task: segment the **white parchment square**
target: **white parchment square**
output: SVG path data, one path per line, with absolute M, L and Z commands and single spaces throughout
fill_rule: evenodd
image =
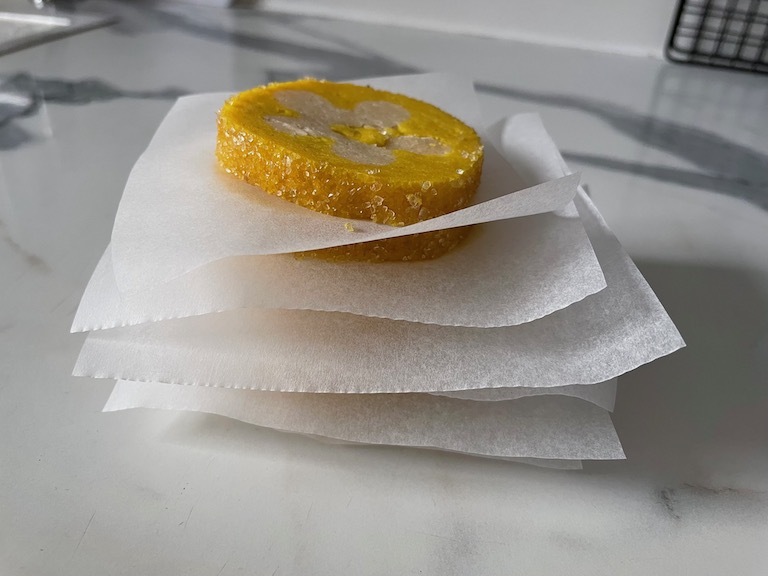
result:
M 491 457 L 548 459 L 569 461 L 623 459 L 624 455 L 608 413 L 589 402 L 563 396 L 547 396 L 499 402 L 479 402 L 419 394 L 380 394 L 374 395 L 281 393 L 120 381 L 116 385 L 104 409 L 110 411 L 141 407 L 172 410 L 196 411 L 217 414 L 265 427 L 353 442 L 431 448 Z
M 71 330 L 89 331 L 244 308 L 274 308 L 348 312 L 361 315 L 444 325 L 484 327 L 509 326 L 528 322 L 552 313 L 606 287 L 604 276 L 573 204 L 558 212 L 483 224 L 478 227 L 463 245 L 437 260 L 401 263 L 381 263 L 329 262 L 312 259 L 298 260 L 291 255 L 245 256 L 215 261 L 145 292 L 121 295 L 115 282 L 111 251 L 108 246 L 86 289 Z

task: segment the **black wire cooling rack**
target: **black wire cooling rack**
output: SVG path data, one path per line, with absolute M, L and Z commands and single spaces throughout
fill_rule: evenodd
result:
M 768 74 L 768 0 L 680 0 L 670 32 L 665 51 L 670 61 L 721 67 Z

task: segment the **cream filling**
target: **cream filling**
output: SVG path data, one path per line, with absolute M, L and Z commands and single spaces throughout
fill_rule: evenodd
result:
M 274 98 L 285 107 L 299 113 L 297 117 L 283 116 L 269 116 L 264 119 L 275 130 L 297 136 L 327 137 L 333 140 L 333 152 L 339 156 L 356 163 L 383 166 L 396 160 L 392 150 L 401 150 L 424 155 L 443 155 L 449 153 L 451 148 L 431 136 L 395 136 L 387 139 L 384 147 L 359 141 L 334 131 L 331 127 L 340 125 L 356 128 L 370 128 L 382 130 L 395 127 L 410 118 L 410 113 L 403 106 L 383 101 L 367 101 L 359 103 L 351 110 L 340 109 L 321 96 L 308 91 L 294 90 L 283 90 L 275 93 Z

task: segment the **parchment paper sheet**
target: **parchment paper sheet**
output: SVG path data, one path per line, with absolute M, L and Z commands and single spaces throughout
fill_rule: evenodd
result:
M 510 400 L 532 396 L 547 395 L 562 395 L 581 399 L 592 403 L 608 411 L 612 412 L 614 408 L 617 388 L 617 378 L 594 384 L 584 384 L 565 386 L 531 388 L 523 387 L 479 389 L 448 392 L 435 391 L 430 394 L 460 399 L 482 401 L 499 401 Z
M 265 427 L 362 443 L 426 447 L 495 457 L 579 460 L 622 459 L 624 455 L 608 413 L 588 402 L 562 396 L 546 396 L 499 402 L 480 402 L 417 394 L 385 394 L 369 395 L 280 393 L 119 381 L 104 409 L 108 411 L 139 407 L 195 411 L 218 414 Z
M 606 281 L 573 203 L 559 212 L 484 224 L 459 248 L 437 260 L 406 263 L 336 263 L 310 259 L 298 260 L 291 255 L 247 256 L 227 258 L 210 263 L 145 292 L 121 296 L 115 283 L 111 251 L 108 246 L 85 292 L 72 327 L 72 331 L 86 331 L 244 308 L 273 308 L 339 311 L 362 315 L 437 324 L 483 327 L 508 326 L 527 322 L 547 315 L 604 288 Z
M 575 200 L 607 281 L 607 289 L 538 320 L 517 326 L 487 329 L 439 326 L 358 316 L 349 314 L 308 311 L 249 309 L 92 332 L 86 340 L 74 372 L 81 376 L 298 392 L 377 393 L 450 391 L 485 388 L 546 387 L 603 382 L 684 346 L 679 333 L 653 293 L 587 197 L 580 193 Z

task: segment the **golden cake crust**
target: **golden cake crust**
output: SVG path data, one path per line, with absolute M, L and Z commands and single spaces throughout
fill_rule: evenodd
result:
M 404 226 L 445 214 L 466 207 L 476 192 L 482 172 L 482 142 L 474 130 L 435 106 L 401 95 L 362 86 L 306 79 L 300 81 L 267 85 L 238 94 L 225 103 L 218 117 L 217 159 L 226 171 L 270 193 L 309 209 L 339 217 L 368 220 L 393 226 Z M 466 230 L 459 229 L 416 235 L 409 241 L 398 239 L 363 244 L 361 248 L 343 247 L 309 253 L 343 259 L 392 260 L 412 260 L 436 257 L 455 246 L 466 234 Z

